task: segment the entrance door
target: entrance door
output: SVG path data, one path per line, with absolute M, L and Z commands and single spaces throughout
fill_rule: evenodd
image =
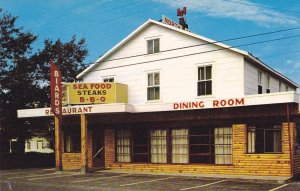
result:
M 104 130 L 99 128 L 94 128 L 92 133 L 93 135 L 93 167 L 104 167 L 105 163 L 104 165 Z

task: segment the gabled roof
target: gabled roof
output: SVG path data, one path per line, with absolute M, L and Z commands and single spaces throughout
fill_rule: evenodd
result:
M 259 67 L 271 72 L 274 75 L 280 78 L 285 80 L 288 84 L 294 86 L 295 88 L 299 88 L 299 85 L 265 64 L 257 58 L 247 52 L 224 44 L 196 34 L 191 32 L 174 27 L 151 19 L 149 19 L 126 37 L 107 52 L 82 72 L 76 76 L 78 77 L 76 78 L 80 79 L 84 77 L 86 75 L 103 61 L 134 37 L 144 29 L 152 24 L 158 25 L 178 32 L 198 39 L 218 46 L 224 49 L 227 49 L 242 55 L 253 63 L 258 65 Z

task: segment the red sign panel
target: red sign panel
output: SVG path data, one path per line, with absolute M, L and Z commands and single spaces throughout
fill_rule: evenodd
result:
M 52 59 L 50 62 L 50 80 L 51 98 L 51 110 L 57 118 L 61 121 L 62 117 L 62 97 L 61 78 L 61 74 L 59 70 L 55 64 L 54 65 Z

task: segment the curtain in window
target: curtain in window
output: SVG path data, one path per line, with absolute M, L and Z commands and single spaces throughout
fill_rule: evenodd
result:
M 228 127 L 224 128 L 215 128 L 214 131 L 215 139 L 214 145 L 215 143 L 215 164 L 232 164 L 232 129 L 231 127 Z
M 256 132 L 255 127 L 248 127 L 247 136 L 247 142 L 248 148 L 247 152 L 250 153 L 255 153 L 255 136 Z
M 130 130 L 126 129 L 121 129 L 117 131 L 117 161 L 120 162 L 130 162 Z
M 151 130 L 150 134 L 151 140 L 151 162 L 154 163 L 166 163 L 167 161 L 167 155 L 166 136 L 166 130 Z
M 274 144 L 273 149 L 273 151 L 276 152 L 282 152 L 281 139 L 282 139 L 281 136 L 281 126 L 276 126 L 275 124 L 274 129 L 274 133 L 273 146 Z
M 188 135 L 188 129 L 173 129 L 172 132 L 172 163 L 188 163 L 189 161 L 189 154 Z
M 70 135 L 66 135 L 65 138 L 65 152 L 72 152 L 73 148 L 72 150 L 73 146 L 72 137 Z

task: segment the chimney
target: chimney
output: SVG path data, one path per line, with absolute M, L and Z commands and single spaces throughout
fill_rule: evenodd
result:
M 179 23 L 182 27 L 183 31 L 184 30 L 188 29 L 188 26 L 184 17 L 184 14 L 185 16 L 187 12 L 186 7 L 183 7 L 182 11 L 179 7 L 177 10 L 177 16 L 179 16 Z

